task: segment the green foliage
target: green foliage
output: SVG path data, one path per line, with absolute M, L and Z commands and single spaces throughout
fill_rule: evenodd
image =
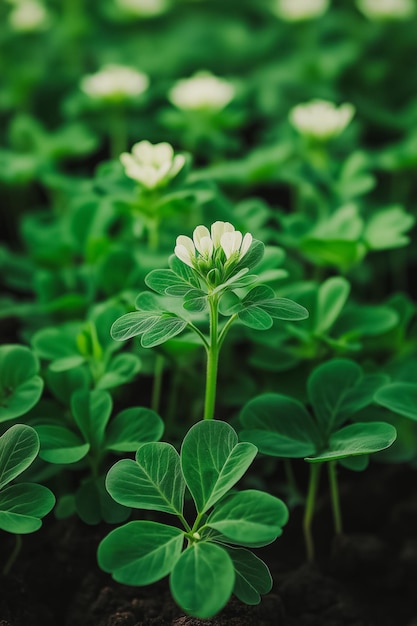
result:
M 73 392 L 70 398 L 71 412 L 67 422 L 57 423 L 56 418 L 48 422 L 40 419 L 35 425 L 40 441 L 39 457 L 48 462 L 69 468 L 80 461 L 88 470 L 73 494 L 73 506 L 82 520 L 89 524 L 98 524 L 102 519 L 110 523 L 119 523 L 129 516 L 130 510 L 125 502 L 118 504 L 110 498 L 104 486 L 105 474 L 111 453 L 131 452 L 137 449 L 142 443 L 159 440 L 162 435 L 164 427 L 161 418 L 152 410 L 142 407 L 135 407 L 123 410 L 112 418 L 113 401 L 108 391 L 81 389 Z M 120 463 L 129 463 L 129 461 L 120 461 Z M 73 512 L 71 507 L 68 512 Z
M 132 585 L 145 585 L 169 575 L 172 594 L 177 603 L 189 614 L 201 618 L 210 618 L 225 605 L 233 591 L 243 602 L 256 605 L 260 600 L 260 594 L 269 592 L 272 583 L 268 569 L 262 561 L 248 550 L 234 546 L 255 547 L 273 542 L 280 534 L 288 518 L 288 511 L 283 502 L 272 495 L 255 490 L 231 491 L 253 461 L 257 450 L 251 443 L 238 443 L 236 432 L 226 423 L 218 421 L 202 421 L 193 426 L 185 436 L 179 455 L 169 443 L 145 443 L 138 448 L 135 461 L 121 460 L 108 471 L 106 486 L 110 494 L 117 502 L 134 508 L 161 511 L 176 516 L 183 525 L 183 529 L 156 522 L 142 520 L 131 522 L 114 530 L 103 539 L 98 549 L 98 563 L 103 570 L 111 573 L 115 580 Z M 185 488 L 190 492 L 197 514 L 192 526 L 185 520 L 183 512 Z
M 37 456 L 39 449 L 39 440 L 35 430 L 29 426 L 21 424 L 16 424 L 8 429 L 0 438 L 0 529 L 17 534 L 25 534 L 37 531 L 42 525 L 42 518 L 51 511 L 55 503 L 55 497 L 49 489 L 36 483 L 22 482 L 11 484 L 13 480 L 20 476 L 33 462 Z
M 41 395 L 43 387 L 43 380 L 38 376 L 39 366 L 37 359 L 29 349 L 23 346 L 9 344 L 0 347 L 0 422 L 11 420 L 21 416 L 28 412 L 38 401 Z

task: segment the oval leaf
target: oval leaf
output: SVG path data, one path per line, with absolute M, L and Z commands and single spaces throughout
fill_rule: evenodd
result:
M 32 427 L 21 424 L 16 424 L 8 429 L 0 438 L 0 489 L 6 485 L 29 467 L 36 457 L 40 448 L 39 438 L 36 432 Z
M 378 390 L 375 396 L 375 401 L 392 411 L 401 415 L 417 421 L 417 385 L 413 383 L 401 382 L 397 382 L 385 386 Z
M 41 519 L 53 509 L 55 502 L 55 497 L 49 489 L 41 485 L 33 483 L 22 483 L 14 485 L 10 485 L 0 492 L 0 529 L 17 534 L 24 534 L 31 533 L 39 529 L 42 524 Z
M 155 412 L 150 409 L 142 407 L 135 407 L 124 410 L 111 420 L 106 436 L 106 449 L 121 452 L 133 452 L 137 450 L 141 444 L 149 442 L 156 442 L 161 438 L 164 430 L 164 422 Z
M 28 412 L 39 401 L 43 388 L 43 380 L 37 375 L 39 368 L 38 361 L 29 348 L 17 345 L 3 345 L 0 349 L 0 422 L 16 418 Z

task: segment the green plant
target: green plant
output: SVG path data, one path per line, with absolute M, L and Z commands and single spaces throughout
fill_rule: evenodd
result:
M 103 520 L 109 523 L 119 523 L 126 520 L 130 513 L 129 509 L 118 504 L 109 497 L 104 485 L 105 475 L 111 455 L 135 451 L 143 442 L 156 441 L 162 436 L 164 426 L 162 420 L 154 411 L 143 407 L 134 407 L 122 410 L 112 417 L 113 401 L 108 391 L 80 389 L 71 394 L 70 402 L 71 408 L 70 414 L 64 413 L 64 419 L 58 421 L 56 414 L 48 420 L 44 418 L 37 419 L 34 425 L 40 439 L 40 458 L 59 467 L 58 472 L 62 472 L 64 468 L 83 469 L 83 476 L 76 484 L 72 493 L 60 494 L 57 510 L 58 516 L 67 516 L 75 511 L 87 524 L 96 524 Z M 62 413 L 62 409 L 57 408 L 58 412 Z
M 218 221 L 213 224 L 210 231 L 204 226 L 198 226 L 194 231 L 193 240 L 183 235 L 178 237 L 174 256 L 170 256 L 170 269 L 150 271 L 145 280 L 146 284 L 160 295 L 159 297 L 149 292 L 142 292 L 136 299 L 137 312 L 131 312 L 116 320 L 111 329 L 112 337 L 118 341 L 141 335 L 142 347 L 150 348 L 161 344 L 179 334 L 187 328 L 198 335 L 206 349 L 207 361 L 204 419 L 214 418 L 218 362 L 221 347 L 232 324 L 237 321 L 250 328 L 258 330 L 266 330 L 272 327 L 274 319 L 290 321 L 305 319 L 308 315 L 307 309 L 286 298 L 277 298 L 272 288 L 258 283 L 258 276 L 249 272 L 261 261 L 265 246 L 259 241 L 253 240 L 248 232 L 244 237 L 231 223 Z M 209 321 L 208 337 L 194 322 L 201 319 L 201 314 L 208 312 Z M 219 315 L 228 319 L 224 324 L 220 323 Z M 183 300 L 178 306 L 177 298 Z
M 0 422 L 2 422 L 14 419 L 28 412 L 38 401 L 42 393 L 43 387 L 43 381 L 38 374 L 39 369 L 39 365 L 38 361 L 30 349 L 21 345 L 9 344 L 0 347 Z
M 167 513 L 176 517 L 182 523 L 182 528 L 155 521 L 141 520 L 133 521 L 110 532 L 99 545 L 98 560 L 100 567 L 111 574 L 116 581 L 132 585 L 147 585 L 169 575 L 171 592 L 177 603 L 189 614 L 203 618 L 211 617 L 223 607 L 233 593 L 241 600 L 249 604 L 258 604 L 261 594 L 271 590 L 272 582 L 267 566 L 247 548 L 263 546 L 272 542 L 280 535 L 288 517 L 287 509 L 283 502 L 269 494 L 254 490 L 232 491 L 234 486 L 249 467 L 257 453 L 256 447 L 249 443 L 238 443 L 237 435 L 229 424 L 218 421 L 201 421 L 192 427 L 183 440 L 180 456 L 169 443 L 147 443 L 139 447 L 135 460 L 121 460 L 110 469 L 106 479 L 106 486 L 111 496 L 120 504 L 135 508 Z M 187 488 L 192 497 L 197 513 L 193 523 L 188 522 L 184 513 L 184 495 Z
M 314 559 L 314 545 L 311 532 L 321 465 L 326 462 L 328 468 L 335 529 L 336 534 L 342 533 L 342 520 L 336 471 L 337 461 L 349 469 L 362 470 L 367 466 L 368 455 L 389 447 L 397 437 L 395 427 L 385 422 L 357 422 L 345 425 L 356 413 L 371 403 L 377 390 L 386 382 L 386 376 L 379 374 L 364 374 L 361 367 L 354 362 L 346 359 L 333 359 L 315 368 L 309 377 L 307 385 L 308 401 L 314 411 L 314 417 L 301 402 L 285 395 L 268 393 L 258 396 L 245 405 L 240 416 L 243 429 L 240 437 L 255 444 L 263 454 L 284 458 L 304 458 L 310 465 L 310 476 L 303 524 L 308 560 Z
M 21 475 L 33 462 L 38 455 L 39 447 L 39 439 L 37 433 L 32 427 L 22 424 L 14 424 L 0 438 L 0 529 L 15 534 L 16 538 L 16 547 L 3 567 L 3 575 L 8 574 L 21 548 L 21 535 L 37 531 L 42 525 L 41 519 L 52 510 L 55 503 L 55 497 L 49 489 L 39 484 L 27 482 L 10 483 Z

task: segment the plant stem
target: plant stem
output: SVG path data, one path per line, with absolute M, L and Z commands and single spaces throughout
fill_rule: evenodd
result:
M 110 154 L 112 159 L 118 159 L 121 153 L 127 150 L 127 145 L 128 141 L 127 134 L 126 113 L 124 107 L 115 105 L 111 107 L 109 113 L 108 128 L 110 144 Z
M 306 547 L 307 559 L 310 562 L 314 561 L 314 544 L 311 529 L 312 522 L 316 501 L 316 497 L 318 488 L 321 465 L 320 463 L 310 463 L 310 469 L 309 484 L 303 522 L 303 529 Z
M 161 395 L 164 363 L 165 360 L 163 355 L 157 353 L 154 368 L 154 378 L 152 391 L 151 406 L 152 410 L 158 413 Z
M 11 569 L 19 554 L 22 547 L 22 539 L 21 535 L 17 534 L 15 536 L 15 545 L 6 563 L 3 568 L 2 573 L 5 577 L 8 575 Z
M 343 533 L 342 521 L 339 492 L 337 477 L 337 461 L 330 461 L 328 464 L 328 473 L 330 486 L 331 500 L 334 523 L 335 531 L 336 535 L 339 535 Z
M 210 338 L 209 345 L 207 349 L 207 359 L 206 382 L 205 396 L 204 419 L 213 419 L 215 406 L 218 363 L 219 350 L 218 341 L 218 301 L 217 296 L 209 296 L 208 299 L 210 311 Z

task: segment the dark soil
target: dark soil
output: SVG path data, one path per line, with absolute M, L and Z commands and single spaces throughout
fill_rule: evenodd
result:
M 336 539 L 332 538 L 331 513 L 326 493 L 322 495 L 314 526 L 318 559 L 314 565 L 304 564 L 304 549 L 301 531 L 301 508 L 294 509 L 283 535 L 276 543 L 256 552 L 269 565 L 274 581 L 274 588 L 258 606 L 250 607 L 233 598 L 221 613 L 213 619 L 202 621 L 185 615 L 172 601 L 166 580 L 148 587 L 137 588 L 120 585 L 98 569 L 95 557 L 98 541 L 110 530 L 107 526 L 90 527 L 75 519 L 56 521 L 50 516 L 40 531 L 24 538 L 23 550 L 9 577 L 1 581 L 0 612 L 0 626 L 201 626 L 407 626 L 417 626 L 417 489 L 414 474 L 409 468 L 373 465 L 365 474 L 341 473 L 340 478 L 345 534 Z M 0 546 L 0 558 L 4 561 L 13 546 L 13 537 L 2 532 Z

